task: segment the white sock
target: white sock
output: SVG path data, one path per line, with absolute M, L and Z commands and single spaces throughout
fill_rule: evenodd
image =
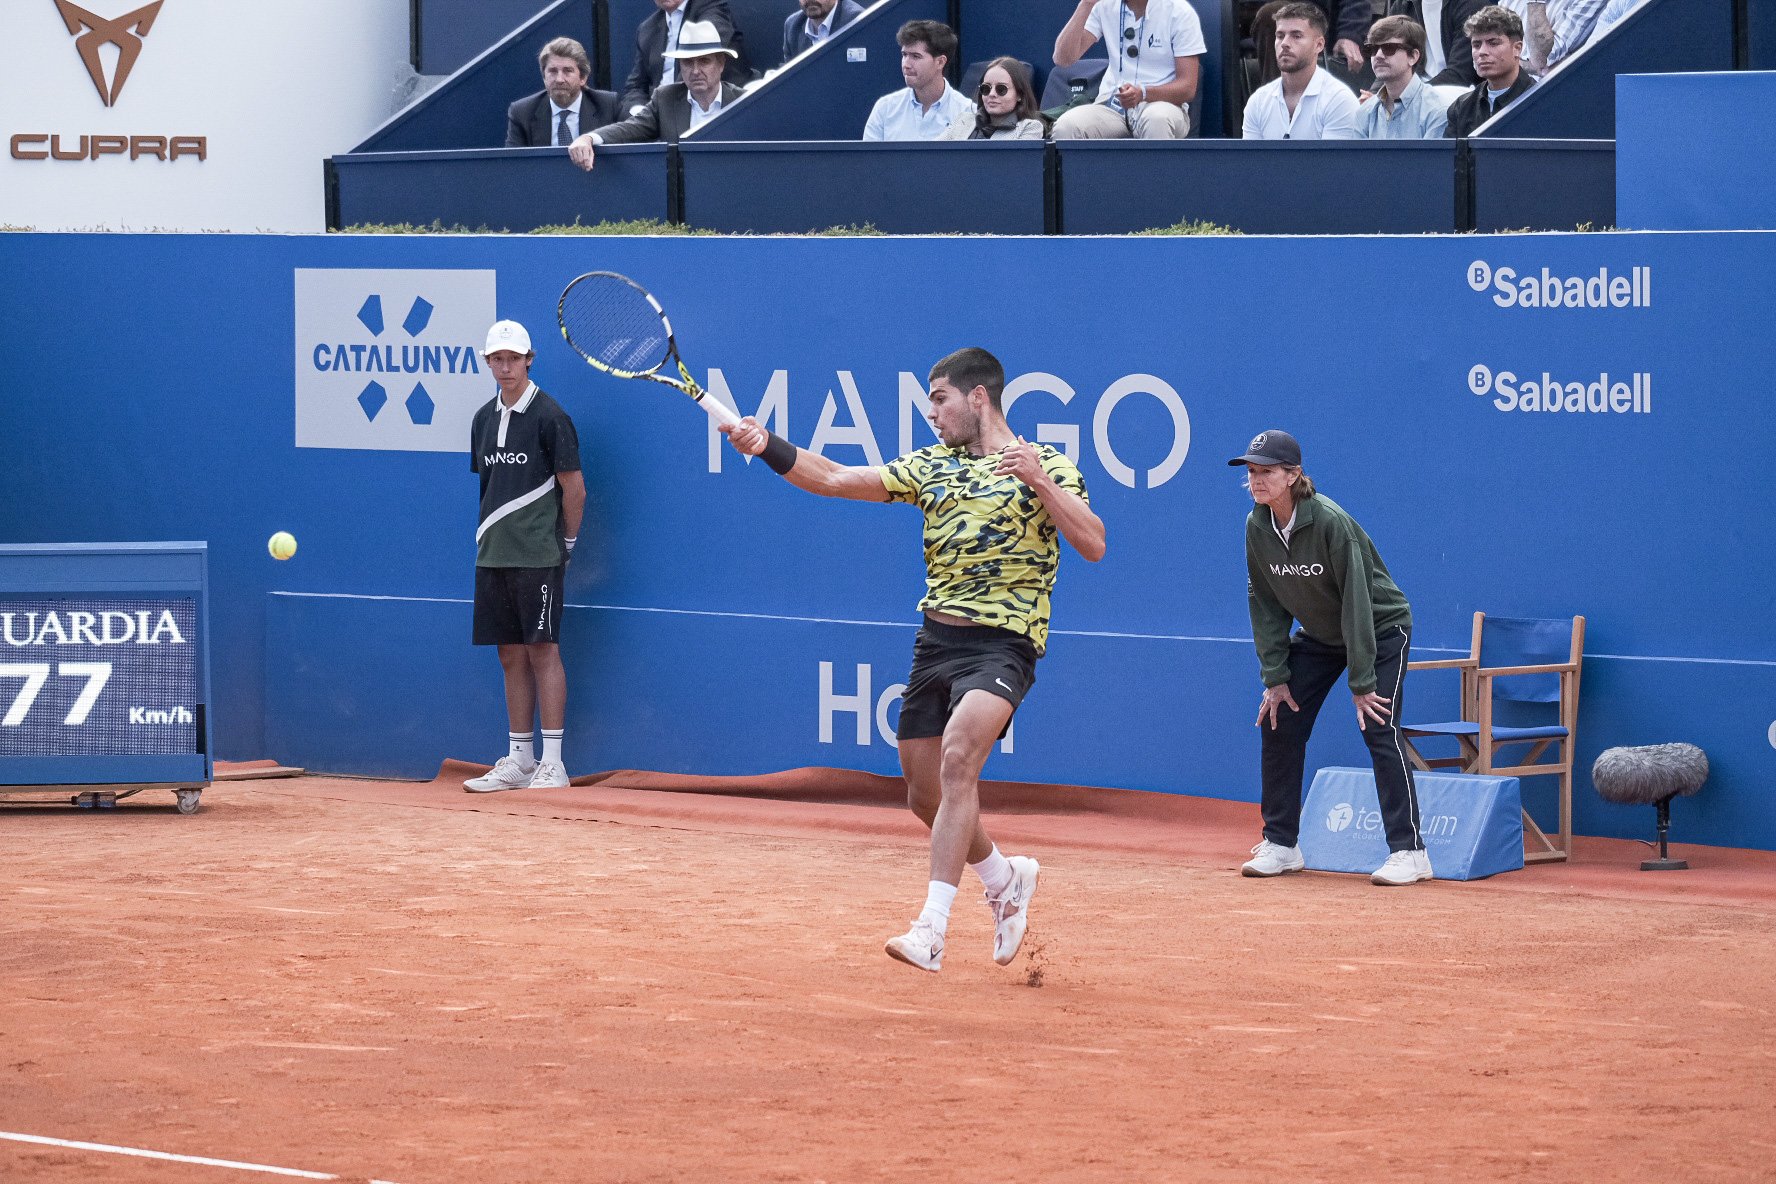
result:
M 541 761 L 561 763 L 561 749 L 563 734 L 563 730 L 551 730 L 546 728 L 542 730 L 543 750 Z
M 522 764 L 534 764 L 533 745 L 534 733 L 527 732 L 523 733 L 509 732 L 510 747 L 509 755 Z
M 968 865 L 979 875 L 988 897 L 996 897 L 1003 893 L 1012 883 L 1014 873 L 1008 861 L 994 844 L 989 855 L 978 863 Z
M 945 935 L 951 907 L 958 890 L 957 886 L 938 881 L 930 881 L 928 885 L 928 897 L 920 915 L 919 920 L 929 923 L 939 936 Z

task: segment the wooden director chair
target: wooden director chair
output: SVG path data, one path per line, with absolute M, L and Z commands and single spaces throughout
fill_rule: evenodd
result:
M 1554 620 L 1492 617 L 1476 611 L 1468 657 L 1410 662 L 1409 671 L 1453 669 L 1461 671 L 1461 720 L 1441 723 L 1400 725 L 1413 766 L 1423 770 L 1450 769 L 1465 773 L 1523 777 L 1555 775 L 1558 779 L 1558 833 L 1552 839 L 1524 809 L 1525 863 L 1567 860 L 1570 856 L 1573 767 L 1585 617 Z M 1459 755 L 1426 759 L 1418 750 L 1419 742 L 1434 736 L 1456 740 Z M 1526 745 L 1528 750 L 1506 764 L 1500 750 Z

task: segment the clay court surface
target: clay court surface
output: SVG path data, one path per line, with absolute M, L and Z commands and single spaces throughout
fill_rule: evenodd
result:
M 996 968 L 978 885 L 964 883 L 942 974 L 924 975 L 881 954 L 924 897 L 922 834 L 883 780 L 814 774 L 777 781 L 771 798 L 624 788 L 620 776 L 595 787 L 476 796 L 434 785 L 305 778 L 217 784 L 195 817 L 176 816 L 166 793 L 100 813 L 48 807 L 1 808 L 0 1127 L 9 1132 L 401 1184 L 680 1180 L 1729 1181 L 1776 1179 L 1776 855 L 1689 847 L 1690 873 L 1640 874 L 1641 845 L 1581 839 L 1578 860 L 1473 883 L 1379 889 L 1356 877 L 1310 874 L 1261 883 L 1234 874 L 1258 830 L 1254 806 L 1116 793 L 989 787 L 990 821 L 1003 846 L 1043 861 L 1026 954 Z M 186 1183 L 274 1178 L 245 1168 L 163 1161 L 0 1139 L 0 1181 Z

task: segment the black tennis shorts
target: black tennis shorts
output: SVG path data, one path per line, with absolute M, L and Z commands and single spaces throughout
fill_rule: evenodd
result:
M 500 645 L 558 643 L 564 568 L 501 568 L 477 566 L 473 622 L 473 645 Z
M 1033 643 L 1023 635 L 993 626 L 955 626 L 927 619 L 916 636 L 913 661 L 901 707 L 897 731 L 900 741 L 941 736 L 957 705 L 969 690 L 984 690 L 1009 701 L 1015 711 L 1034 684 L 1037 655 Z

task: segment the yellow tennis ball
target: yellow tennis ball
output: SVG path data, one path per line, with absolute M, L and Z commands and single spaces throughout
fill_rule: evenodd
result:
M 270 555 L 277 560 L 289 560 L 297 551 L 297 542 L 291 533 L 283 531 L 279 531 L 271 536 L 267 545 Z

